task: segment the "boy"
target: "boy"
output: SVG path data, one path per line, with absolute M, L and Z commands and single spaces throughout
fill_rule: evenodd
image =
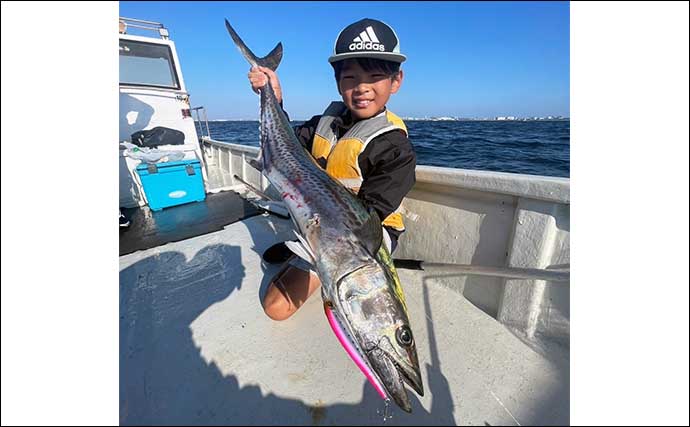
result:
M 345 27 L 337 37 L 333 55 L 328 59 L 333 68 L 342 102 L 333 102 L 322 115 L 316 116 L 295 129 L 296 136 L 328 174 L 355 192 L 364 204 L 375 209 L 382 221 L 385 230 L 384 241 L 391 253 L 396 248 L 398 238 L 405 229 L 399 209 L 401 201 L 415 183 L 416 156 L 407 135 L 407 130 L 402 120 L 385 108 L 390 96 L 399 91 L 404 75 L 399 65 L 407 58 L 400 53 L 398 37 L 390 26 L 377 20 L 364 19 Z M 320 285 L 318 277 L 304 261 L 292 256 L 271 281 L 263 301 L 265 313 L 274 320 L 284 320 L 294 314 Z M 253 67 L 248 75 L 253 90 L 257 91 L 267 83 L 269 77 L 278 101 L 282 104 L 282 93 L 277 75 L 267 67 Z

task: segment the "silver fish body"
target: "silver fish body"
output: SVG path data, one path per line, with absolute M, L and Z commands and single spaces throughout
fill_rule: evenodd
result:
M 256 165 L 280 193 L 295 224 L 298 233 L 312 255 L 314 265 L 322 285 L 322 296 L 327 314 L 332 313 L 336 321 L 331 325 L 344 346 L 355 360 L 361 357 L 362 363 L 358 365 L 384 398 L 391 398 L 405 411 L 411 412 L 411 403 L 402 382 L 407 382 L 418 394 L 423 395 L 423 388 L 415 344 L 399 279 L 383 240 L 381 220 L 375 211 L 367 210 L 357 196 L 327 174 L 300 143 L 279 103 L 269 82 L 260 90 L 261 102 L 261 152 Z M 226 20 L 226 27 L 236 45 L 250 63 L 276 69 L 282 57 L 282 47 L 279 43 L 265 58 L 257 58 L 244 43 Z

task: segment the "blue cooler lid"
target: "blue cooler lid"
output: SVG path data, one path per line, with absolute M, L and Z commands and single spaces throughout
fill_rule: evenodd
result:
M 171 162 L 149 163 L 142 163 L 136 167 L 137 172 L 144 175 L 149 173 L 149 168 L 154 168 L 158 172 L 162 172 L 185 168 L 186 166 L 190 165 L 195 168 L 200 168 L 200 163 L 198 159 L 186 159 L 188 160 L 175 161 Z

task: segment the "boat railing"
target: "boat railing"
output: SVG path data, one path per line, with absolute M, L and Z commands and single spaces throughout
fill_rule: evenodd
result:
M 561 205 L 570 206 L 570 180 L 566 178 L 531 175 L 441 167 L 418 165 L 416 171 L 416 187 L 422 184 L 449 187 L 515 197 Z M 214 160 L 217 167 L 223 179 L 215 183 L 218 186 L 223 186 L 241 184 L 234 178 L 234 174 L 254 185 L 260 184 L 254 175 L 255 170 L 248 165 L 244 165 L 247 160 L 258 158 L 259 148 L 250 146 L 230 143 L 212 139 L 208 130 L 208 123 L 205 119 L 206 133 L 200 133 L 200 144 L 205 148 L 210 160 Z M 262 185 L 261 190 L 267 189 Z
M 191 111 L 196 114 L 195 127 L 198 125 L 198 134 L 200 138 L 205 137 L 211 138 L 210 133 L 208 122 L 207 114 L 206 110 L 204 106 L 192 107 Z M 203 114 L 203 124 L 201 118 L 201 114 Z M 205 125 L 205 133 L 204 130 L 204 123 Z
M 119 17 L 119 34 L 127 34 L 127 28 L 135 28 L 147 31 L 152 31 L 158 33 L 161 38 L 167 40 L 169 37 L 169 33 L 163 24 L 157 22 L 131 18 Z

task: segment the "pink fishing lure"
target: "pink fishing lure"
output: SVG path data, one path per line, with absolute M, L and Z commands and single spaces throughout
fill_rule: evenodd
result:
M 353 346 L 347 338 L 345 333 L 340 326 L 328 304 L 324 304 L 324 309 L 329 323 L 337 338 L 348 354 L 356 364 L 383 399 L 388 400 L 387 395 L 383 387 Z

